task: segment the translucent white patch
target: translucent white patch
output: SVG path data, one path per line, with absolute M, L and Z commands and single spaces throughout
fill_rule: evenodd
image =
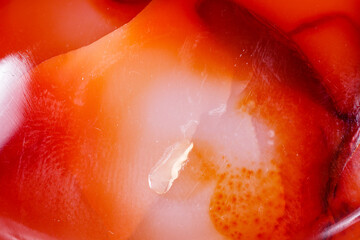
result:
M 195 132 L 199 123 L 197 120 L 190 120 L 185 124 L 180 127 L 181 131 L 182 132 L 185 139 L 191 139 Z

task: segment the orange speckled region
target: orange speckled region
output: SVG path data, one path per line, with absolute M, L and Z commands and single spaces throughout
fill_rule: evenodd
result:
M 211 219 L 216 229 L 223 235 L 235 240 L 242 239 L 270 239 L 275 234 L 279 234 L 282 229 L 281 220 L 285 210 L 285 205 L 284 194 L 279 173 L 274 170 L 265 172 L 260 169 L 255 172 L 245 168 L 239 169 L 228 165 L 226 171 L 218 175 L 216 187 L 212 196 L 209 210 Z

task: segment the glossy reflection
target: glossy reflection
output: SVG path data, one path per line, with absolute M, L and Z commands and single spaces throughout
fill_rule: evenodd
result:
M 0 60 L 0 104 L 1 108 L 0 115 L 0 124 L 2 127 L 0 133 L 0 150 L 17 129 L 23 119 L 23 106 L 25 98 L 27 85 L 28 81 L 27 75 L 29 70 L 32 66 L 32 62 L 28 60 L 26 56 L 18 55 L 11 55 L 7 57 Z

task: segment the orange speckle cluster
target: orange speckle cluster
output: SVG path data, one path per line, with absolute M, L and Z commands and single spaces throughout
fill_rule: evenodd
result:
M 260 165 L 261 167 L 252 169 L 243 167 L 241 168 L 232 166 L 227 156 L 217 153 L 210 144 L 201 141 L 196 143 L 195 147 L 189 156 L 189 161 L 186 166 L 186 171 L 192 179 L 206 184 L 210 182 L 215 183 L 209 206 L 209 216 L 216 230 L 222 235 L 232 240 L 247 239 L 286 239 L 288 227 L 286 197 L 283 180 L 275 160 L 267 165 Z
M 218 175 L 217 182 L 210 204 L 210 217 L 215 227 L 221 234 L 234 240 L 243 239 L 268 239 L 273 238 L 275 234 L 280 237 L 283 226 L 281 220 L 285 210 L 285 203 L 283 190 L 280 175 L 275 171 L 269 171 L 265 172 L 260 169 L 254 172 L 245 168 L 240 169 L 232 167 L 228 165 L 225 171 Z

